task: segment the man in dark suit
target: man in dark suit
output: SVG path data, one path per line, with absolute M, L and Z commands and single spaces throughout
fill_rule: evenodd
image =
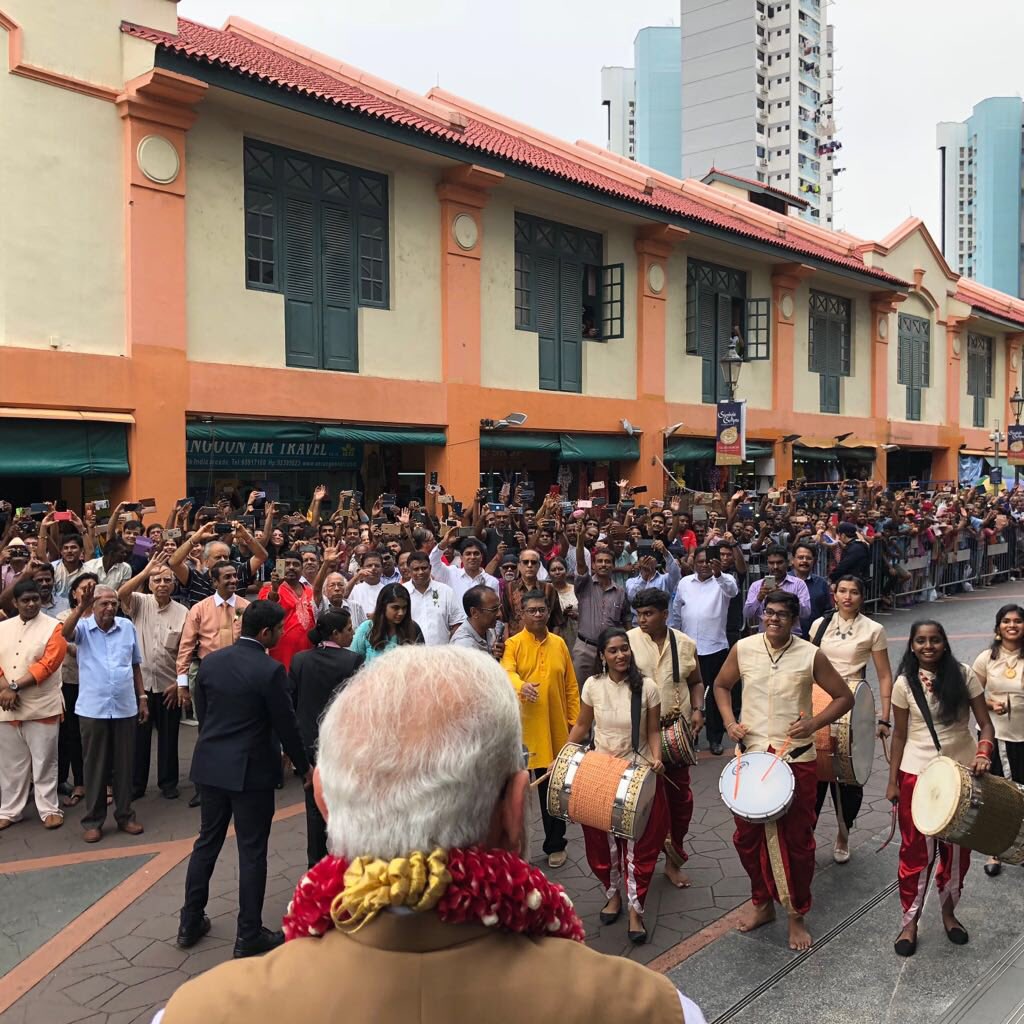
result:
M 234 645 L 214 652 L 202 660 L 196 682 L 195 701 L 202 725 L 192 759 L 191 778 L 201 793 L 201 826 L 188 866 L 184 904 L 176 943 L 184 949 L 192 946 L 211 929 L 206 912 L 210 879 L 233 817 L 239 858 L 239 911 L 234 956 L 238 958 L 264 953 L 283 943 L 283 934 L 262 927 L 262 911 L 266 885 L 268 841 L 275 807 L 274 791 L 280 776 L 280 754 L 275 734 L 308 788 L 313 777 L 288 694 L 285 666 L 269 657 L 267 651 L 277 643 L 283 630 L 284 611 L 279 604 L 256 600 L 244 610 L 239 640 Z

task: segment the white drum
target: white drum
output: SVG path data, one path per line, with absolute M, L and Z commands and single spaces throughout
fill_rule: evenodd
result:
M 776 759 L 775 755 L 767 752 L 747 752 L 738 759 L 733 756 L 724 767 L 720 777 L 719 790 L 723 801 L 735 815 L 755 824 L 776 821 L 786 813 L 793 800 L 795 788 L 795 777 L 788 763 L 779 760 L 768 772 L 769 767 Z M 739 785 L 737 791 L 736 780 L 739 771 Z

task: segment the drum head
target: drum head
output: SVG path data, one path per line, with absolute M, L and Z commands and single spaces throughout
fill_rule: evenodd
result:
M 765 752 L 747 752 L 738 760 L 734 757 L 724 766 L 719 783 L 720 795 L 728 807 L 738 816 L 753 821 L 772 821 L 783 815 L 792 801 L 795 787 L 795 778 L 789 765 L 783 761 L 776 762 L 775 755 Z M 738 792 L 736 788 L 737 766 L 740 778 Z M 762 777 L 773 763 L 767 777 L 762 782 Z
M 914 790 L 911 807 L 914 824 L 921 833 L 928 836 L 933 836 L 944 832 L 953 820 L 959 807 L 962 792 L 960 766 L 949 757 L 939 756 L 920 773 Z
M 851 746 L 851 755 L 856 783 L 862 786 L 868 781 L 873 767 L 876 737 L 876 712 L 873 694 L 869 685 L 862 680 L 854 688 L 854 696 L 855 704 L 850 716 Z

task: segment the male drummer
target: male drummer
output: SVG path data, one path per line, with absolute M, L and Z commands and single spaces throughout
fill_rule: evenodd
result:
M 643 677 L 652 679 L 658 685 L 663 716 L 678 706 L 682 720 L 689 725 L 692 735 L 696 737 L 704 723 L 704 689 L 695 642 L 682 631 L 668 628 L 669 597 L 661 588 L 645 588 L 636 594 L 632 602 L 639 625 L 628 631 L 634 662 Z M 690 781 L 690 765 L 674 765 L 665 761 L 664 776 L 674 784 L 665 787 L 670 815 L 670 834 L 665 843 L 666 864 L 665 873 L 672 884 L 679 888 L 689 887 L 690 882 L 682 868 L 688 858 L 683 844 L 693 813 L 693 798 Z M 672 654 L 672 641 L 676 646 L 676 658 Z
M 813 739 L 815 732 L 842 717 L 853 707 L 853 696 L 847 684 L 818 647 L 792 634 L 802 610 L 797 596 L 778 589 L 765 598 L 762 612 L 763 632 L 737 641 L 715 681 L 714 695 L 729 737 L 747 751 L 784 752 L 796 782 L 793 800 L 784 816 L 769 824 L 754 824 L 735 815 L 734 845 L 751 882 L 753 909 L 738 926 L 741 932 L 751 931 L 775 919 L 774 900 L 783 904 L 789 916 L 789 942 L 791 950 L 807 950 L 813 942 L 803 920 L 811 905 L 811 885 L 815 864 L 815 804 L 817 785 L 816 754 Z M 819 714 L 812 714 L 812 688 L 815 682 L 833 699 Z M 743 685 L 742 722 L 737 722 L 732 711 L 731 690 L 741 679 Z

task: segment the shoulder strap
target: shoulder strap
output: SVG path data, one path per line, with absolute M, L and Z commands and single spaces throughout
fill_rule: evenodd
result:
M 642 693 L 642 687 L 640 691 L 633 691 L 631 694 L 631 732 L 632 748 L 635 753 L 639 754 Z
M 817 647 L 820 647 L 824 635 L 835 613 L 833 610 L 822 617 L 822 621 L 811 642 Z
M 672 628 L 669 626 L 668 634 L 670 645 L 672 664 L 673 681 L 678 688 L 680 682 L 679 663 L 677 645 Z
M 919 711 L 928 729 L 936 751 L 941 754 L 941 745 L 938 739 L 930 709 L 919 678 L 912 681 L 909 677 L 905 677 Z

